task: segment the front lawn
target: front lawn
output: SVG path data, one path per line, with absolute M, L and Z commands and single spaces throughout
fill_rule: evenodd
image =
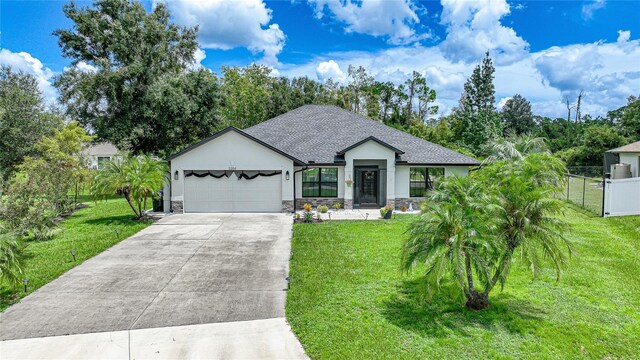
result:
M 51 240 L 39 242 L 29 242 L 25 252 L 25 261 L 23 267 L 24 277 L 29 279 L 28 292 L 24 292 L 22 286 L 12 289 L 0 284 L 0 312 L 22 297 L 53 280 L 68 270 L 112 246 L 120 240 L 132 235 L 150 224 L 133 220 L 133 214 L 127 202 L 123 198 L 118 198 L 96 203 L 87 201 L 88 207 L 78 211 L 62 221 L 59 225 L 63 230 L 55 235 Z M 73 261 L 70 251 L 73 247 L 76 251 L 76 261 Z M 119 232 L 119 240 L 116 234 L 116 228 Z
M 453 287 L 449 285 L 429 303 L 423 302 L 419 286 L 419 274 L 404 276 L 399 273 L 399 250 L 407 224 L 418 217 L 406 215 L 387 221 L 341 221 L 294 225 L 294 237 L 292 247 L 295 252 L 290 264 L 291 284 L 287 299 L 286 316 L 310 358 L 413 359 L 437 358 L 452 359 L 502 358 L 613 358 L 640 358 L 640 217 L 600 218 L 571 208 L 565 215 L 574 228 L 568 235 L 575 248 L 569 269 L 558 284 L 552 271 L 545 272 L 539 280 L 532 281 L 529 271 L 519 263 L 512 268 L 511 276 L 504 290 L 497 289 L 491 293 L 491 307 L 478 312 L 466 309 L 463 300 L 453 298 Z

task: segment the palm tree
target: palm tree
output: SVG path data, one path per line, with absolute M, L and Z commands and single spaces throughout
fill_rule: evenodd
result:
M 127 201 L 132 210 L 138 219 L 143 218 L 146 207 L 147 199 L 153 196 L 156 192 L 162 188 L 165 181 L 167 181 L 168 167 L 163 161 L 157 160 L 147 155 L 140 155 L 134 156 L 126 154 L 116 157 L 114 160 L 103 163 L 104 166 L 98 171 L 92 189 L 92 194 L 97 198 L 104 199 L 115 194 L 122 195 Z
M 530 154 L 541 153 L 550 154 L 544 138 L 539 137 L 535 137 L 530 134 L 517 135 L 510 132 L 507 137 L 498 141 L 494 142 L 489 145 L 489 156 L 484 160 L 483 164 L 489 164 L 503 160 L 519 160 Z
M 563 234 L 568 226 L 560 217 L 565 204 L 554 195 L 564 178 L 564 165 L 550 155 L 536 153 L 515 161 L 500 161 L 478 171 L 479 176 L 464 178 L 447 178 L 433 191 L 424 204 L 421 219 L 410 226 L 409 235 L 402 249 L 401 267 L 404 272 L 410 272 L 417 263 L 424 263 L 426 267 L 425 278 L 428 290 L 437 289 L 444 276 L 451 275 L 467 300 L 466 307 L 478 310 L 488 306 L 489 294 L 498 283 L 503 287 L 507 280 L 512 260 L 519 255 L 537 278 L 545 259 L 553 265 L 558 279 L 566 266 L 571 252 L 571 246 Z
M 493 214 L 496 224 L 497 236 L 503 247 L 503 252 L 495 267 L 494 274 L 487 289 L 488 292 L 499 282 L 503 287 L 508 276 L 513 257 L 519 254 L 521 258 L 537 278 L 544 259 L 552 263 L 558 280 L 563 270 L 568 264 L 568 260 L 571 254 L 571 246 L 564 235 L 569 225 L 561 219 L 565 204 L 555 196 L 557 192 L 562 186 L 566 170 L 559 160 L 547 154 L 532 154 L 514 162 L 502 161 L 484 169 L 482 174 L 483 182 L 495 184 L 493 192 L 498 211 Z
M 495 251 L 490 229 L 490 219 L 485 216 L 488 203 L 481 186 L 469 178 L 450 177 L 442 181 L 423 204 L 421 219 L 410 226 L 409 235 L 403 246 L 401 256 L 401 269 L 407 273 L 413 270 L 418 263 L 426 264 L 425 278 L 429 296 L 438 289 L 443 278 L 451 274 L 458 288 L 467 300 L 467 306 L 476 309 L 486 307 L 488 303 L 488 295 L 478 288 L 474 277 L 478 278 L 479 285 L 483 288 L 488 286 L 491 254 Z
M 23 246 L 19 240 L 12 234 L 7 232 L 0 228 L 0 282 L 4 282 L 10 285 L 16 285 L 20 280 L 20 276 L 22 272 L 21 266 Z

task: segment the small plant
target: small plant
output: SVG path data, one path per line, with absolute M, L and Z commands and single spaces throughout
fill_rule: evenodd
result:
M 301 218 L 300 214 L 298 213 L 295 214 L 295 219 L 298 220 Z
M 380 209 L 380 214 L 382 218 L 389 219 L 394 209 L 391 205 L 386 205 L 386 206 Z
M 321 213 L 327 213 L 328 211 L 328 207 L 325 205 L 319 205 L 317 208 L 317 210 Z
M 338 202 L 334 202 L 336 203 L 333 203 L 332 208 L 335 210 L 339 210 L 342 206 L 342 204 Z
M 309 211 L 305 211 L 303 214 L 303 221 L 306 223 L 311 223 L 313 220 L 313 213 Z
M 312 210 L 312 205 L 308 203 L 305 203 L 303 206 L 304 211 L 307 212 L 311 212 Z
M 400 210 L 403 212 L 406 212 L 407 211 L 407 207 L 403 205 L 404 206 L 400 206 Z

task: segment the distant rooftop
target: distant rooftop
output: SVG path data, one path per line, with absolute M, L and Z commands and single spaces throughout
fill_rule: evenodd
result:
M 632 153 L 639 152 L 640 154 L 640 141 L 636 141 L 636 142 L 625 145 L 608 151 L 606 152 L 621 153 Z
M 100 143 L 92 144 L 86 148 L 86 155 L 115 155 L 118 153 L 118 149 L 112 143 L 106 142 L 102 142 Z

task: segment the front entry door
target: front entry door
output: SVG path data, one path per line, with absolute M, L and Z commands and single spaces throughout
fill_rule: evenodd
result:
M 358 202 L 361 207 L 378 207 L 378 169 L 358 169 L 358 175 L 359 181 L 357 185 L 358 197 Z

